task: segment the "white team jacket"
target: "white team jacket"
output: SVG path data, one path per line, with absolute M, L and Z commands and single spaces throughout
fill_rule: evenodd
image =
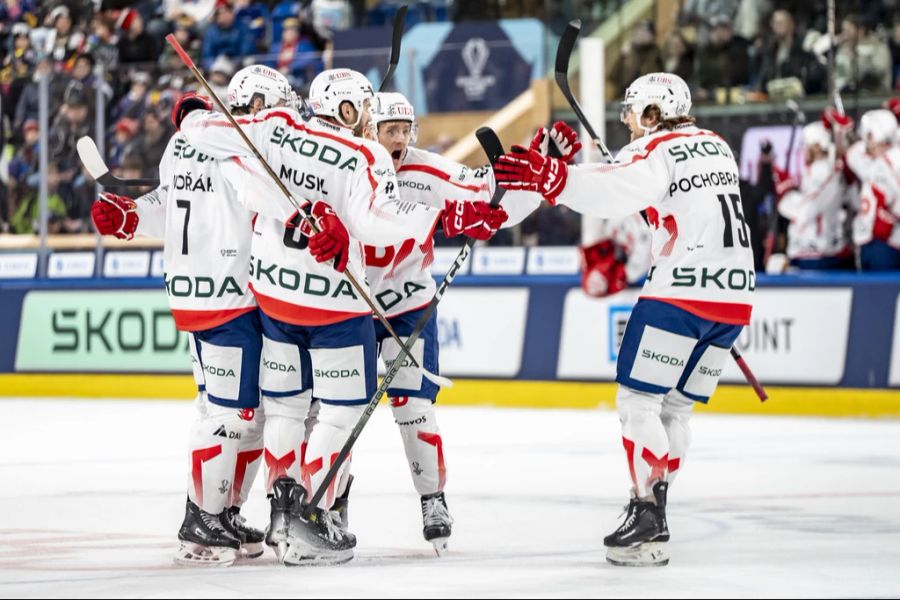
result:
M 847 195 L 843 163 L 832 158 L 824 158 L 804 167 L 799 189 L 787 192 L 778 204 L 778 212 L 790 221 L 788 228 L 787 256 L 792 259 L 820 258 L 838 255 L 847 249 L 847 240 L 844 234 L 842 205 Z
M 585 214 L 607 218 L 623 217 L 645 209 L 654 232 L 652 246 L 652 265 L 640 297 L 668 302 L 700 317 L 717 322 L 746 325 L 750 320 L 755 279 L 749 229 L 743 214 L 739 189 L 739 171 L 732 152 L 725 141 L 713 132 L 685 124 L 673 131 L 661 131 L 640 138 L 620 151 L 617 163 L 581 165 L 569 168 L 567 184 L 556 201 Z
M 274 108 L 237 120 L 298 202 L 324 200 L 335 210 L 351 236 L 351 247 L 348 268 L 364 286 L 362 244 L 391 245 L 412 237 L 421 245 L 431 238 L 440 212 L 420 204 L 401 200 L 390 156 L 379 144 L 352 136 L 351 131 L 315 118 L 305 123 L 296 111 L 284 108 Z M 266 185 L 262 170 L 239 135 L 221 114 L 195 110 L 182 123 L 182 132 L 193 145 L 219 159 L 232 161 L 232 168 L 244 170 L 235 180 L 239 200 L 259 215 L 255 223 L 250 266 L 250 284 L 261 309 L 273 318 L 298 325 L 326 325 L 370 313 L 369 308 L 343 275 L 336 272 L 331 265 L 318 263 L 306 249 L 306 241 L 296 230 L 284 228 L 285 214 L 293 210 L 281 193 Z
M 892 147 L 885 154 L 877 158 L 869 157 L 869 163 L 865 172 L 867 176 L 861 180 L 860 205 L 853 223 L 853 240 L 855 244 L 861 246 L 875 239 L 884 241 L 894 248 L 900 249 L 900 148 Z

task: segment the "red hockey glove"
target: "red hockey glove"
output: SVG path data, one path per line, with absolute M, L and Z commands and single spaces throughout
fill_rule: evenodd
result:
M 894 97 L 882 103 L 882 107 L 888 110 L 891 110 L 900 123 L 900 97 Z
M 91 217 L 97 232 L 103 235 L 114 235 L 117 239 L 129 240 L 133 239 L 139 219 L 135 202 L 131 198 L 103 192 L 98 199 L 93 202 L 91 209 Z
M 779 200 L 788 192 L 799 189 L 799 185 L 795 179 L 791 178 L 789 174 L 784 170 L 773 165 L 772 169 L 773 175 L 774 189 L 776 196 Z
M 625 265 L 627 260 L 622 251 L 610 240 L 603 240 L 591 246 L 578 248 L 581 252 L 583 261 L 582 287 L 587 296 L 602 297 L 614 294 L 624 289 L 627 285 Z
M 496 179 L 499 185 L 509 190 L 522 190 L 540 193 L 550 204 L 555 205 L 556 199 L 565 187 L 568 171 L 567 164 L 563 160 L 547 157 L 534 150 L 517 145 L 512 147 L 512 152 L 502 155 L 493 166 Z
M 847 115 L 842 115 L 835 107 L 827 107 L 822 111 L 821 119 L 827 130 L 838 129 L 848 129 L 852 127 L 854 123 L 853 119 Z
M 556 121 L 549 131 L 545 128 L 540 128 L 536 133 L 530 144 L 529 149 L 537 151 L 546 156 L 550 156 L 550 145 L 552 141 L 555 152 L 554 156 L 558 155 L 559 158 L 567 163 L 571 163 L 582 147 L 577 132 L 562 121 Z
M 175 104 L 172 111 L 171 119 L 174 126 L 180 130 L 180 126 L 184 118 L 191 112 L 195 110 L 203 110 L 212 111 L 212 106 L 211 101 L 207 98 L 194 93 L 186 93 Z
M 441 216 L 444 235 L 449 238 L 462 234 L 468 237 L 478 240 L 489 240 L 509 217 L 503 207 L 493 208 L 487 203 L 482 201 L 468 202 L 464 201 L 446 200 L 444 209 Z
M 301 232 L 309 237 L 308 248 L 310 252 L 320 264 L 336 258 L 334 268 L 342 274 L 346 269 L 349 257 L 350 240 L 348 231 L 337 215 L 329 205 L 322 201 L 316 201 L 311 208 L 311 214 L 321 232 L 312 233 L 306 221 L 302 221 L 300 226 Z

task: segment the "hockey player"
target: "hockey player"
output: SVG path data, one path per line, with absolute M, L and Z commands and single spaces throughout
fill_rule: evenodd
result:
M 848 192 L 843 161 L 836 157 L 831 134 L 822 122 L 816 121 L 805 126 L 802 133 L 805 155 L 805 163 L 799 187 L 793 186 L 784 192 L 778 203 L 778 212 L 790 221 L 788 228 L 787 256 L 793 266 L 803 269 L 853 269 L 853 254 L 845 235 L 844 221 L 846 217 L 842 207 Z
M 848 165 L 861 181 L 860 204 L 853 222 L 853 241 L 859 247 L 862 269 L 867 271 L 900 270 L 900 168 L 900 150 L 896 145 L 897 120 L 891 110 L 877 109 L 865 113 L 860 121 L 859 131 L 861 140 L 850 148 L 847 155 Z
M 129 240 L 136 234 L 164 238 L 165 285 L 177 328 L 191 333 L 191 347 L 199 374 L 199 414 L 190 434 L 190 477 L 186 515 L 178 536 L 182 543 L 175 561 L 187 564 L 232 564 L 240 549 L 244 555 L 256 557 L 262 554 L 263 532 L 246 526 L 239 513 L 262 462 L 263 413 L 260 409 L 259 375 L 262 333 L 256 301 L 248 286 L 253 214 L 238 203 L 237 193 L 226 175 L 229 165 L 223 165 L 190 145 L 182 134 L 176 134 L 169 143 L 160 166 L 160 188 L 136 199 L 104 193 L 92 206 L 92 215 L 98 232 Z M 292 95 L 288 81 L 276 71 L 247 69 L 240 70 L 228 87 L 229 104 L 234 115 L 244 115 L 287 103 Z M 209 100 L 190 94 L 180 100 L 172 116 L 176 128 L 190 108 L 209 108 Z
M 755 276 L 748 228 L 741 210 L 738 169 L 730 147 L 715 133 L 697 128 L 689 114 L 691 103 L 689 88 L 679 76 L 657 72 L 637 78 L 626 90 L 621 119 L 630 129 L 632 140 L 620 153 L 618 163 L 567 167 L 564 162 L 518 146 L 494 165 L 498 182 L 507 188 L 539 191 L 551 203 L 559 203 L 589 215 L 615 218 L 645 210 L 653 232 L 652 267 L 627 325 L 617 363 L 617 404 L 632 486 L 632 495 L 623 524 L 604 539 L 608 560 L 615 565 L 665 565 L 669 560 L 663 545 L 669 538 L 665 512 L 668 486 L 680 472 L 690 440 L 689 420 L 694 401 L 706 402 L 713 393 L 731 346 L 750 318 Z
M 403 95 L 398 93 L 377 93 L 373 101 L 370 134 L 390 153 L 397 176 L 401 199 L 446 210 L 458 210 L 485 219 L 482 228 L 473 232 L 472 237 L 486 240 L 507 220 L 504 209 L 493 211 L 486 209 L 494 188 L 490 167 L 472 169 L 411 145 L 416 142 L 417 126 L 413 107 Z M 398 372 L 388 392 L 395 421 L 399 427 L 414 485 L 420 496 L 424 538 L 433 544 L 438 555 L 446 551 L 452 523 L 444 492 L 446 477 L 443 442 L 433 407 L 440 389 L 414 368 L 405 365 Z M 384 247 L 366 246 L 367 275 L 374 297 L 401 339 L 410 335 L 436 290 L 431 271 L 433 256 L 433 240 L 429 239 L 422 245 L 409 238 L 401 244 Z M 413 356 L 426 368 L 436 372 L 439 362 L 436 311 L 413 347 Z M 382 324 L 376 322 L 375 327 L 382 357 L 389 363 L 396 359 L 399 349 Z M 530 193 L 531 199 L 512 203 L 517 213 L 506 224 L 512 226 L 523 219 L 542 201 L 539 195 Z M 464 198 L 470 202 L 452 203 L 455 198 Z
M 266 204 L 277 199 L 259 198 L 252 183 L 245 183 L 243 195 L 253 197 L 258 204 L 250 270 L 252 288 L 260 307 L 264 337 L 261 381 L 267 418 L 265 453 L 272 495 L 272 521 L 267 542 L 287 545 L 283 561 L 290 564 L 343 562 L 352 558 L 356 537 L 341 528 L 332 506 L 342 491 L 336 484 L 347 481 L 345 464 L 308 519 L 304 518 L 305 502 L 321 484 L 328 469 L 375 390 L 375 334 L 369 307 L 341 274 L 347 269 L 363 282 L 362 244 L 388 246 L 412 237 L 417 244 L 425 244 L 440 221 L 446 235 L 475 235 L 483 230 L 484 216 L 457 210 L 455 202 L 443 212 L 397 198 L 397 183 L 388 154 L 378 144 L 358 137 L 366 127 L 373 90 L 367 79 L 353 70 L 341 69 L 322 72 L 310 85 L 310 104 L 317 117 L 306 122 L 296 110 L 282 108 L 265 111 L 238 122 L 303 208 L 315 218 L 322 233 L 310 238 L 306 226 L 271 215 Z M 252 165 L 250 149 L 222 117 L 203 110 L 186 116 L 181 129 L 191 143 L 219 159 Z M 313 389 L 322 406 L 305 448 L 301 446 Z

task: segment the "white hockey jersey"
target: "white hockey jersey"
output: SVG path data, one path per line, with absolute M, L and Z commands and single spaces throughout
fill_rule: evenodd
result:
M 732 152 L 725 141 L 715 133 L 684 124 L 673 131 L 661 131 L 642 137 L 624 148 L 615 164 L 592 164 L 569 167 L 567 184 L 556 201 L 585 214 L 610 218 L 623 217 L 645 209 L 654 232 L 651 252 L 652 265 L 640 297 L 668 302 L 700 317 L 718 322 L 742 325 L 749 324 L 755 279 L 749 229 L 743 214 L 739 186 L 739 171 Z
M 390 156 L 379 144 L 352 136 L 350 130 L 316 119 L 305 123 L 296 111 L 278 108 L 263 111 L 251 117 L 239 117 L 238 122 L 295 198 L 300 202 L 322 200 L 332 207 L 348 230 L 351 240 L 348 269 L 364 287 L 362 244 L 389 245 L 411 238 L 422 245 L 430 239 L 440 213 L 434 209 L 400 199 Z M 298 325 L 326 325 L 369 313 L 370 309 L 344 275 L 336 272 L 330 264 L 319 264 L 306 249 L 306 240 L 293 228 L 285 228 L 285 199 L 283 195 L 256 187 L 261 170 L 243 140 L 222 115 L 203 111 L 194 111 L 182 122 L 182 131 L 191 143 L 210 154 L 247 170 L 235 185 L 239 198 L 260 215 L 255 221 L 250 268 L 250 284 L 262 310 L 273 318 Z
M 881 240 L 900 250 L 900 148 L 892 147 L 883 155 L 872 159 L 867 172 L 867 177 L 861 181 L 860 204 L 853 223 L 853 240 L 856 245 L 860 246 L 875 240 Z
M 428 304 L 437 288 L 430 268 L 433 261 L 433 239 L 427 239 L 424 244 L 408 238 L 403 243 L 390 246 L 365 246 L 368 279 L 376 302 L 385 315 L 390 317 L 421 308 Z M 409 146 L 397 174 L 401 198 L 405 201 L 427 205 L 443 209 L 445 200 L 478 201 L 490 202 L 495 188 L 492 169 L 488 166 L 473 169 L 452 161 L 438 154 Z M 510 218 L 503 227 L 512 227 L 522 221 L 540 205 L 541 197 L 537 193 L 507 192 L 501 204 L 508 212 Z
M 787 192 L 778 204 L 778 212 L 791 222 L 788 227 L 787 256 L 792 259 L 810 259 L 835 256 L 849 250 L 844 229 L 845 216 L 842 205 L 847 197 L 847 186 L 845 180 L 843 162 L 828 157 L 804 166 L 799 189 Z
M 182 134 L 177 134 L 169 141 L 159 168 L 160 186 L 152 192 L 136 199 L 139 220 L 136 234 L 164 239 L 164 279 L 170 306 L 177 328 L 184 331 L 200 331 L 221 325 L 256 307 L 256 302 L 249 288 L 248 264 L 250 260 L 253 214 L 236 202 L 236 194 L 216 160 L 189 145 Z
M 868 179 L 870 170 L 874 161 L 873 157 L 867 153 L 864 141 L 857 141 L 850 146 L 847 150 L 844 157 L 847 166 L 859 181 L 863 182 Z

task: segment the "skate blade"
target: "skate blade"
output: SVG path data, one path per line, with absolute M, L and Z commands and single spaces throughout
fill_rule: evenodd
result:
M 616 566 L 633 567 L 657 567 L 666 566 L 669 562 L 669 558 L 668 554 L 665 550 L 662 543 L 650 542 L 631 547 L 624 548 L 612 547 L 608 547 L 606 559 L 609 563 Z
M 278 542 L 273 546 L 273 550 L 275 551 L 276 557 L 279 563 L 284 564 L 284 559 L 288 551 L 288 545 L 286 541 L 283 540 Z
M 209 547 L 189 542 L 182 542 L 173 560 L 175 564 L 187 566 L 220 567 L 224 567 L 231 566 L 236 560 L 239 552 L 232 548 L 218 547 Z
M 448 546 L 449 538 L 445 537 L 443 538 L 435 538 L 429 541 L 431 542 L 438 557 L 444 556 L 448 551 Z
M 254 559 L 260 557 L 264 552 L 264 547 L 262 543 L 245 543 L 241 545 L 240 559 Z
M 300 548 L 290 547 L 284 558 L 283 564 L 290 566 L 325 566 L 342 564 L 348 562 L 353 559 L 354 555 L 353 550 L 326 552 L 313 551 L 308 548 Z

